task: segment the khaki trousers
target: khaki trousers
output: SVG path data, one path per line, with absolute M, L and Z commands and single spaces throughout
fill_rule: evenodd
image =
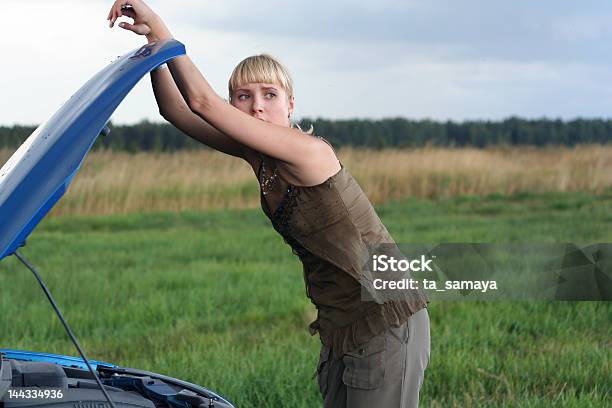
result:
M 424 377 L 424 372 L 429 362 L 430 350 L 430 324 L 427 308 L 423 308 L 409 318 L 405 324 L 396 328 L 392 328 L 373 338 L 359 349 L 344 354 L 341 359 L 333 359 L 330 347 L 322 346 L 317 372 L 319 386 L 324 402 L 324 408 L 360 408 L 364 407 L 391 408 L 418 408 L 419 393 Z

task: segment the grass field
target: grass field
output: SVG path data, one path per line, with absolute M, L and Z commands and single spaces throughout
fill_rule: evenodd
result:
M 305 296 L 300 264 L 259 210 L 211 210 L 174 213 L 166 212 L 87 217 L 57 217 L 44 220 L 22 252 L 39 269 L 89 355 L 97 359 L 172 375 L 213 388 L 235 402 L 238 407 L 314 407 L 322 405 L 312 376 L 318 356 L 319 338 L 309 336 L 305 327 L 315 313 Z M 432 350 L 421 398 L 424 407 L 612 407 L 612 304 L 598 302 L 440 302 L 430 304 Z M 550 193 L 453 197 L 436 200 L 414 199 L 390 201 L 376 208 L 397 242 L 612 242 L 612 193 Z M 12 257 L 0 262 L 0 319 L 1 347 L 75 354 L 32 275 Z

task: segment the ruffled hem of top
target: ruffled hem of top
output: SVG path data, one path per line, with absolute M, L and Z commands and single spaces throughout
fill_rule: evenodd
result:
M 374 337 L 381 334 L 391 327 L 398 327 L 407 321 L 409 317 L 423 308 L 427 307 L 428 300 L 426 298 L 411 302 L 394 300 L 381 304 L 374 304 L 372 308 L 366 311 L 364 315 L 349 325 L 319 332 L 322 343 L 332 349 L 334 358 L 339 359 L 346 353 L 357 349 Z

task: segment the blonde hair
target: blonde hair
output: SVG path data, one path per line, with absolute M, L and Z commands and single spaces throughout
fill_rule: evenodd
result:
M 282 63 L 272 56 L 268 54 L 261 54 L 248 57 L 241 61 L 234 69 L 228 82 L 229 102 L 232 102 L 234 91 L 241 86 L 250 83 L 267 83 L 280 85 L 286 93 L 288 100 L 294 96 L 293 89 L 293 80 L 288 70 Z M 290 121 L 290 126 L 303 131 L 297 123 Z M 310 129 L 304 133 L 313 134 L 313 127 L 311 124 Z
M 234 69 L 228 82 L 229 98 L 231 103 L 233 94 L 236 89 L 241 86 L 248 83 L 272 83 L 280 85 L 287 94 L 288 98 L 293 97 L 293 82 L 288 70 L 275 58 L 267 54 L 262 54 L 248 57 L 241 61 Z

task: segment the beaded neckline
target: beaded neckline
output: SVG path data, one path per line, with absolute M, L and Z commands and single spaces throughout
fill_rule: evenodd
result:
M 265 162 L 262 157 L 261 170 L 261 176 L 259 181 L 260 183 L 261 192 L 266 196 L 273 188 L 275 183 L 278 178 L 277 166 L 275 164 L 272 174 L 268 177 Z

